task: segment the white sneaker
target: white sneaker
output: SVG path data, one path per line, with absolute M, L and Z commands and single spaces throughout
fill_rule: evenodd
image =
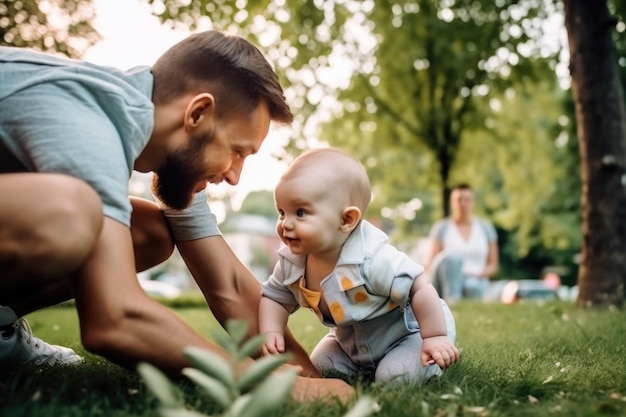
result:
M 27 363 L 36 365 L 49 364 L 72 365 L 82 362 L 83 358 L 75 353 L 72 349 L 56 345 L 52 345 L 34 336 L 30 327 L 26 319 L 20 318 L 11 326 L 14 328 L 9 331 L 0 332 L 0 364 L 23 364 Z

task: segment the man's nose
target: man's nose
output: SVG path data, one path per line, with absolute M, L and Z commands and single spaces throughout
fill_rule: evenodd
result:
M 239 181 L 241 173 L 243 167 L 244 159 L 232 161 L 231 165 L 224 175 L 224 178 L 227 183 L 231 185 L 237 185 Z

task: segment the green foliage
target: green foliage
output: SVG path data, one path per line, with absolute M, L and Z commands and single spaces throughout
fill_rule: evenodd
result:
M 494 221 L 501 231 L 500 246 L 505 276 L 516 275 L 511 270 L 537 277 L 543 268 L 549 265 L 564 265 L 574 277 L 577 269 L 576 256 L 581 247 L 580 206 L 581 197 L 580 162 L 571 96 L 559 88 L 554 77 L 547 77 L 542 83 L 530 82 L 520 83 L 517 88 L 492 97 L 493 107 L 499 109 L 488 119 L 489 133 L 472 135 L 471 146 L 465 146 L 461 153 L 467 160 L 451 173 L 454 179 L 472 178 L 472 184 L 477 190 L 478 212 Z M 497 174 L 479 169 L 479 163 L 491 166 Z
M 206 308 L 207 304 L 206 300 L 201 292 L 196 290 L 186 291 L 182 293 L 178 297 L 172 298 L 155 297 L 160 303 L 172 308 L 178 309 L 187 308 Z
M 48 52 L 59 52 L 71 57 L 81 57 L 85 50 L 99 40 L 99 35 L 93 27 L 91 22 L 95 16 L 95 10 L 92 0 L 65 0 L 53 1 L 27 0 L 18 0 L 14 1 L 0 1 L 0 45 L 32 48 Z
M 615 29 L 613 32 L 613 39 L 615 43 L 617 61 L 620 72 L 621 86 L 626 89 L 626 36 L 623 35 L 626 33 L 626 3 L 620 0 L 609 0 L 608 3 L 610 11 L 615 18 Z
M 244 338 L 247 331 L 247 321 L 230 321 L 227 325 L 227 335 L 216 331 L 213 335 L 215 340 L 229 355 L 230 361 L 212 351 L 191 347 L 185 348 L 183 353 L 193 366 L 183 370 L 183 374 L 205 391 L 207 395 L 221 407 L 221 416 L 257 417 L 268 416 L 287 399 L 297 374 L 295 368 L 273 374 L 276 369 L 287 362 L 288 355 L 278 355 L 265 358 L 248 367 L 240 376 L 236 377 L 237 370 L 243 360 L 249 359 L 250 354 L 259 350 L 265 338 L 259 335 L 244 343 Z M 150 390 L 159 401 L 159 413 L 165 417 L 189 415 L 201 416 L 202 414 L 188 411 L 181 400 L 182 395 L 160 370 L 147 363 L 142 363 L 137 367 L 139 372 Z
M 248 214 L 264 216 L 273 219 L 277 217 L 276 208 L 274 202 L 273 191 L 263 190 L 259 190 L 248 193 L 240 208 L 239 213 L 244 214 Z
M 259 44 L 276 67 L 286 87 L 286 95 L 296 115 L 291 153 L 323 141 L 349 151 L 365 163 L 372 181 L 374 198 L 367 216 L 394 230 L 393 239 L 403 241 L 425 235 L 433 221 L 447 213 L 447 186 L 458 181 L 469 182 L 482 196 L 477 202 L 477 212 L 490 216 L 507 237 L 507 246 L 502 248 L 510 265 L 541 265 L 560 263 L 573 264 L 572 258 L 580 246 L 578 156 L 571 109 L 563 107 L 563 93 L 557 83 L 555 69 L 562 45 L 542 42 L 545 19 L 562 11 L 561 2 L 468 0 L 445 2 L 429 0 L 407 1 L 299 1 L 248 0 L 195 1 L 147 0 L 164 21 L 185 25 L 209 20 L 214 27 L 238 32 Z M 562 131 L 567 131 L 569 140 L 564 147 L 554 146 Z M 564 127 L 559 121 L 563 114 L 570 123 Z
M 227 333 L 214 332 L 213 337 L 229 356 L 228 360 L 214 352 L 204 349 L 188 347 L 183 352 L 192 365 L 181 372 L 203 390 L 210 399 L 217 404 L 221 411 L 219 415 L 225 417 L 257 417 L 272 416 L 278 408 L 287 400 L 298 372 L 295 368 L 275 373 L 278 368 L 287 362 L 289 355 L 283 354 L 263 357 L 246 368 L 240 375 L 236 376 L 238 370 L 243 361 L 249 360 L 250 355 L 259 351 L 265 337 L 262 334 L 245 341 L 248 326 L 246 321 L 228 321 L 226 328 Z M 169 379 L 155 367 L 147 363 L 139 363 L 138 371 L 150 391 L 159 401 L 158 412 L 162 417 L 200 417 L 208 415 L 187 409 L 183 401 L 183 395 Z M 368 396 L 360 399 L 345 417 L 365 417 L 378 410 L 378 404 Z
M 457 344 L 461 351 L 461 360 L 441 377 L 426 384 L 389 387 L 378 385 L 355 387 L 361 396 L 374 397 L 381 407 L 380 416 L 400 417 L 456 416 L 525 417 L 569 416 L 574 417 L 608 417 L 626 414 L 626 364 L 623 360 L 626 350 L 622 335 L 626 334 L 626 311 L 601 311 L 575 310 L 572 305 L 561 303 L 522 303 L 513 305 L 483 304 L 463 301 L 452 306 L 457 325 Z M 3 367 L 0 376 L 0 413 L 3 417 L 100 416 L 154 417 L 156 401 L 140 377 L 81 350 L 75 311 L 67 308 L 52 308 L 27 316 L 36 335 L 48 341 L 74 347 L 87 358 L 82 366 L 69 368 L 55 367 Z M 349 410 L 344 406 L 321 403 L 299 404 L 289 402 L 275 409 L 273 417 L 343 417 Z M 291 327 L 297 339 L 303 340 L 308 352 L 327 331 L 311 313 L 299 312 Z M 178 380 L 176 384 L 189 408 L 185 411 L 197 410 L 219 413 L 216 403 L 209 399 L 202 387 Z M 194 328 L 206 329 L 209 312 L 204 308 L 177 310 L 180 316 Z M 217 321 L 210 321 L 211 329 L 223 332 Z

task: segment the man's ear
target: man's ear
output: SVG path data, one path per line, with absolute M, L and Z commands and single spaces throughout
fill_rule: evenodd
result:
M 185 130 L 194 130 L 202 122 L 213 117 L 215 112 L 215 99 L 213 95 L 209 93 L 202 93 L 193 97 L 189 102 L 186 109 L 184 117 Z
M 344 232 L 348 233 L 355 229 L 358 224 L 361 218 L 361 212 L 359 208 L 355 206 L 348 206 L 342 213 L 340 230 Z

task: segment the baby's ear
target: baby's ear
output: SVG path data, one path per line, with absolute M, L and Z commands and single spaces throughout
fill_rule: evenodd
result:
M 342 214 L 341 225 L 340 227 L 341 231 L 349 233 L 357 226 L 361 218 L 361 212 L 359 208 L 355 206 L 350 206 L 345 208 Z

